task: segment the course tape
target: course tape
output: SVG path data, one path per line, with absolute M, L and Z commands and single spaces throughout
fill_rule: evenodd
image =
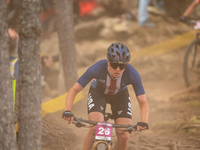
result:
M 41 115 L 43 118 L 46 114 L 55 112 L 61 110 L 63 110 L 65 105 L 65 101 L 66 99 L 67 93 L 64 94 L 58 97 L 53 99 L 41 104 Z M 83 92 L 81 91 L 76 97 L 73 104 L 74 104 L 81 100 L 84 96 L 83 97 Z M 17 133 L 18 129 L 18 121 L 15 125 L 15 130 Z
M 43 102 L 41 107 L 42 111 L 41 114 L 43 118 L 47 113 L 51 113 L 64 109 L 66 97 L 67 95 L 67 93 L 64 94 L 56 98 L 51 100 L 44 103 Z M 76 97 L 73 104 L 77 103 L 79 101 L 83 98 L 83 95 L 82 90 Z
M 157 43 L 153 45 L 143 48 L 137 51 L 132 51 L 131 53 L 131 57 L 133 58 L 145 56 L 157 56 L 177 49 L 188 45 L 194 38 L 195 40 L 196 32 L 197 31 L 193 30 L 187 33 L 182 34 L 163 42 Z

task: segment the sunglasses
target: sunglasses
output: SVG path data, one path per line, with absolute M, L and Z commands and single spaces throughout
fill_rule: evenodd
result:
M 127 65 L 128 64 L 124 64 L 114 63 L 110 63 L 110 65 L 113 69 L 117 69 L 119 66 L 120 70 L 121 70 L 125 69 Z

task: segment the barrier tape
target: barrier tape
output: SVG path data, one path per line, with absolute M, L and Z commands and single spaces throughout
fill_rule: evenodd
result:
M 66 97 L 67 95 L 67 93 L 64 94 L 58 97 L 53 99 L 41 104 L 41 115 L 43 118 L 46 114 L 50 113 L 53 113 L 64 109 Z M 78 93 L 76 97 L 73 104 L 74 104 L 81 100 L 82 98 L 83 100 L 83 93 L 82 91 Z M 15 125 L 15 130 L 17 133 L 18 129 L 18 121 Z

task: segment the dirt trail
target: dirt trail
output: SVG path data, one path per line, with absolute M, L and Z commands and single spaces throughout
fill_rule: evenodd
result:
M 149 124 L 150 129 L 141 133 L 134 133 L 129 136 L 131 137 L 128 150 L 195 150 L 200 149 L 200 89 L 196 87 L 188 90 L 185 86 L 182 73 L 182 67 L 184 55 L 186 47 L 185 47 L 154 57 L 145 56 L 129 61 L 138 71 L 141 76 L 150 108 Z M 49 124 L 49 127 L 42 126 L 44 129 L 49 128 L 50 130 L 54 130 L 54 135 L 49 135 L 54 137 L 48 137 L 48 130 L 44 130 L 43 140 L 46 140 L 46 143 L 43 143 L 43 150 L 65 149 L 70 150 L 82 150 L 83 141 L 88 129 L 82 128 L 78 129 L 71 125 L 67 126 L 65 121 L 61 119 L 62 111 L 45 116 L 43 119 L 43 124 Z M 183 26 L 182 30 L 176 26 L 177 22 L 173 23 L 173 19 L 167 18 L 164 21 L 160 18 L 151 18 L 163 25 L 156 29 L 142 28 L 135 26 L 138 34 L 134 34 L 127 38 L 121 39 L 120 42 L 125 43 L 131 50 L 138 49 L 145 46 L 151 45 L 159 41 L 169 39 L 177 34 L 181 32 L 183 33 L 189 29 L 185 26 Z M 102 39 L 96 39 L 98 40 L 77 41 L 76 45 L 78 53 L 77 54 L 79 67 L 79 70 L 85 70 L 90 65 L 98 60 L 106 57 L 105 53 L 107 45 L 109 45 L 114 41 L 119 41 L 118 39 L 112 39 L 108 40 Z M 73 113 L 77 116 L 84 118 L 87 118 L 86 105 L 87 94 L 89 85 L 83 90 L 84 95 L 84 99 L 73 106 Z M 132 100 L 133 118 L 132 124 L 136 124 L 140 119 L 139 107 L 136 100 L 134 92 L 130 85 L 129 92 Z M 49 43 L 54 43 L 54 49 L 58 49 L 57 44 L 57 40 L 54 33 L 54 37 L 48 41 L 44 41 L 44 45 L 53 46 Z M 63 136 L 68 142 L 69 143 L 63 144 Z M 113 144 L 117 141 L 115 136 L 113 139 Z M 56 53 L 52 49 L 50 53 Z M 76 136 L 71 136 L 73 132 Z
M 133 150 L 131 149 L 140 150 L 195 150 L 200 149 L 199 138 L 200 140 L 200 134 L 199 127 L 195 128 L 187 129 L 180 128 L 181 124 L 183 125 L 194 116 L 200 116 L 200 102 L 200 89 L 192 90 L 188 91 L 185 86 L 182 76 L 182 64 L 184 52 L 183 48 L 172 52 L 155 57 L 144 57 L 136 59 L 131 61 L 131 64 L 137 69 L 141 76 L 144 86 L 149 104 L 150 108 L 150 112 L 149 121 L 150 130 L 139 133 L 135 133 L 131 134 L 131 137 L 128 150 Z M 76 137 L 71 136 L 72 133 L 67 133 L 66 138 L 72 138 L 75 143 L 70 143 L 71 150 L 82 150 L 83 141 L 88 129 L 80 128 L 76 128 L 73 126 L 66 126 L 64 130 L 69 130 L 75 133 Z M 83 118 L 87 118 L 86 105 L 87 94 L 89 85 L 83 91 L 85 96 L 84 99 L 73 106 L 73 111 L 75 115 Z M 132 101 L 133 115 L 133 125 L 140 121 L 139 107 L 135 97 L 134 91 L 130 85 L 129 90 Z M 191 107 L 187 107 L 186 102 L 189 98 L 192 99 L 191 95 L 195 95 L 195 99 L 198 106 Z M 63 127 L 66 122 L 60 119 L 62 112 L 63 111 L 52 114 L 57 117 L 56 121 Z M 43 119 L 50 123 L 53 121 L 51 116 L 47 117 Z M 56 133 L 61 128 L 56 129 L 51 123 L 51 127 Z M 57 147 L 62 146 L 54 144 L 53 148 Z M 113 139 L 113 145 L 116 141 L 115 137 Z M 200 122 L 200 117 L 195 120 Z M 57 141 L 62 143 L 61 139 Z M 51 145 L 51 148 L 47 150 L 53 150 Z M 191 110 L 197 110 L 192 112 Z

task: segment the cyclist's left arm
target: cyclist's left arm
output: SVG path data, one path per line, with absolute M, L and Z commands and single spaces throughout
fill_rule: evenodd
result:
M 141 78 L 139 74 L 133 67 L 129 65 L 130 77 L 130 82 L 132 85 L 136 95 L 139 105 L 140 108 L 141 122 L 139 122 L 139 124 L 137 128 L 138 132 L 140 130 L 144 130 L 148 128 L 148 124 L 149 108 L 145 93 L 142 83 Z M 146 128 L 141 126 L 147 126 Z
M 145 94 L 137 96 L 138 104 L 139 102 L 140 112 L 141 118 L 141 122 L 148 123 L 149 109 L 148 102 L 147 102 Z M 146 128 L 141 126 L 140 125 L 139 130 L 144 130 L 148 128 Z

